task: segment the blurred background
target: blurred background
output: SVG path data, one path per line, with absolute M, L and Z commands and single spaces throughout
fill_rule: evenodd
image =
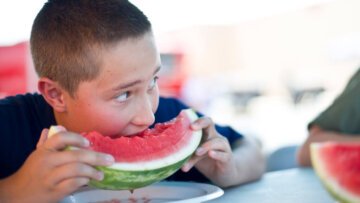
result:
M 254 136 L 262 142 L 265 153 L 270 154 L 282 147 L 300 145 L 307 135 L 307 123 L 332 102 L 344 87 L 349 78 L 358 68 L 360 64 L 360 0 L 229 0 L 132 0 L 149 18 L 153 25 L 155 35 L 161 54 L 163 67 L 161 71 L 159 83 L 162 95 L 177 97 L 189 105 L 212 117 L 217 123 L 230 125 L 247 136 Z M 24 1 L 20 0 L 0 0 L 0 97 L 36 90 L 36 75 L 33 70 L 28 42 L 33 19 L 45 1 L 41 0 Z

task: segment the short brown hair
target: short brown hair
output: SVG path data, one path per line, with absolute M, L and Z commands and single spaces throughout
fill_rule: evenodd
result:
M 136 6 L 125 0 L 49 0 L 43 7 L 35 18 L 32 28 L 30 42 L 32 55 L 36 71 L 40 77 L 47 77 L 57 82 L 73 96 L 80 82 L 95 79 L 100 73 L 99 65 L 101 62 L 99 55 L 99 49 L 109 46 L 113 43 L 126 39 L 140 37 L 151 30 L 151 25 L 147 18 Z

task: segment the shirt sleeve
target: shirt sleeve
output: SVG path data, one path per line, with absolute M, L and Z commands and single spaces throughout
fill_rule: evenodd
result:
M 309 128 L 313 125 L 317 125 L 324 129 L 331 131 L 339 132 L 349 134 L 360 134 L 360 124 L 359 126 L 360 118 L 360 68 L 356 73 L 350 80 L 341 94 L 335 99 L 331 105 L 316 117 L 313 121 L 309 123 L 308 128 Z

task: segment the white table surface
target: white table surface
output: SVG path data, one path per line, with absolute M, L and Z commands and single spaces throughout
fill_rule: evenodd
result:
M 207 202 L 210 203 L 236 203 L 240 202 L 249 203 L 332 203 L 336 202 L 327 192 L 312 169 L 308 168 L 296 168 L 292 169 L 266 173 L 261 180 L 251 183 L 231 188 L 225 190 L 225 194 L 217 199 Z

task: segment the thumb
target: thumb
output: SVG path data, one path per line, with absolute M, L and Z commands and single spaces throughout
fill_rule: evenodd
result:
M 50 131 L 46 128 L 42 130 L 40 138 L 36 146 L 38 148 L 42 145 L 44 144 L 48 137 L 48 132 Z

